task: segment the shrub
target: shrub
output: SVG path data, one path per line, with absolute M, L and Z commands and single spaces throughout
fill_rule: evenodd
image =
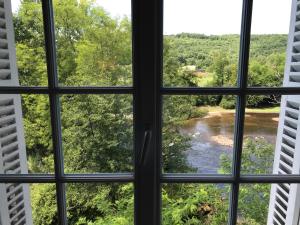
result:
M 221 101 L 220 106 L 225 109 L 234 109 L 235 107 L 236 100 L 234 96 L 226 96 L 224 97 L 223 97 Z

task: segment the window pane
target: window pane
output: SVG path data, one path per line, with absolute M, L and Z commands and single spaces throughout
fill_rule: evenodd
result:
M 59 81 L 62 86 L 129 86 L 132 84 L 131 27 L 131 21 L 130 17 L 131 11 L 131 0 L 119 0 L 89 1 L 63 0 L 61 1 L 54 1 L 55 19 L 56 32 Z
M 132 97 L 128 95 L 64 95 L 61 97 L 62 109 L 62 121 L 63 143 L 65 166 L 65 172 L 70 173 L 86 173 L 109 172 L 127 172 L 132 171 L 133 165 L 133 126 L 132 103 Z
M 33 224 L 35 225 L 54 224 L 58 224 L 57 206 L 56 185 L 54 184 L 31 184 L 30 187 L 31 202 L 32 210 Z
M 164 96 L 163 119 L 163 171 L 169 173 L 179 173 L 192 172 L 206 174 L 231 173 L 231 167 L 233 143 L 234 124 L 235 112 L 235 105 L 236 97 L 232 96 Z M 226 163 L 226 167 L 220 164 L 221 161 Z
M 281 96 L 272 95 L 268 96 L 263 96 L 260 95 L 256 96 L 247 96 L 247 104 L 244 127 L 244 140 L 242 156 L 242 168 L 241 172 L 247 174 L 271 174 L 273 169 L 273 165 L 276 141 L 279 117 L 280 106 L 280 102 Z
M 187 2 L 180 0 L 164 0 L 164 81 L 164 86 L 183 86 L 190 87 L 192 86 L 205 87 L 236 86 L 236 81 L 239 47 L 241 20 L 241 13 L 242 1 L 238 0 L 224 1 L 220 0 L 214 1 L 205 1 L 191 0 Z
M 0 84 L 4 86 L 16 86 L 20 85 L 29 86 L 47 86 L 48 84 L 47 76 L 46 59 L 44 44 L 45 44 L 43 23 L 42 8 L 40 1 L 18 1 L 12 0 L 12 1 L 4 1 L 5 14 L 0 18 L 5 20 L 5 24 L 0 29 L 0 44 L 1 42 L 0 51 L 1 49 L 0 59 L 2 60 L 0 68 Z M 13 17 L 12 17 L 9 5 L 11 2 Z
M 238 213 L 239 217 L 238 220 L 238 224 L 253 224 L 257 225 L 272 224 L 297 224 L 299 221 L 299 208 L 298 203 L 300 198 L 298 190 L 299 190 L 299 184 L 293 184 L 284 183 L 280 184 L 243 184 L 240 186 L 239 201 Z
M 270 196 L 270 192 L 271 184 L 241 184 L 239 192 L 238 211 L 238 224 L 244 225 L 251 224 L 259 225 L 263 225 L 267 224 L 268 216 L 269 204 Z
M 56 199 L 55 184 L 0 184 L 0 203 L 1 207 L 0 214 L 1 215 L 0 220 L 0 224 L 26 224 L 43 225 L 58 224 L 57 210 Z
M 299 137 L 298 133 L 300 97 L 299 95 L 279 96 L 280 95 L 259 96 L 248 96 L 248 108 L 246 110 L 244 142 L 242 157 L 242 173 L 247 174 L 299 174 L 299 166 L 297 160 L 297 156 L 299 153 Z
M 95 184 L 67 184 L 67 204 L 68 224 L 72 225 L 79 224 L 96 224 L 119 225 L 125 225 L 134 224 L 134 205 L 133 184 L 127 184 L 122 185 L 118 184 L 109 184 L 105 185 Z
M 0 159 L 0 173 L 9 174 L 16 174 L 20 173 L 24 174 L 31 173 L 54 173 L 53 153 L 49 104 L 49 99 L 47 95 L 21 95 L 9 94 L 7 95 L 0 95 L 0 137 L 1 147 L 0 151 L 2 155 Z
M 186 225 L 191 224 L 214 224 L 223 225 L 228 224 L 229 194 L 229 186 L 222 184 L 200 184 L 202 185 L 194 184 L 167 184 L 163 185 L 162 198 L 162 224 L 165 225 L 182 224 Z
M 286 62 L 290 49 L 287 53 L 288 35 L 290 26 L 291 6 L 292 0 L 279 0 L 275 1 L 265 0 L 254 0 L 253 3 L 252 28 L 251 33 L 250 56 L 249 68 L 248 85 L 251 86 L 258 86 L 279 87 L 283 85 L 284 71 Z M 265 10 L 267 6 L 269 10 Z

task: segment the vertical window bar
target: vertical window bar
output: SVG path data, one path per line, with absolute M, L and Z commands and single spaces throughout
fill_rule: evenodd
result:
M 237 115 L 235 121 L 234 146 L 233 164 L 233 168 L 232 172 L 234 177 L 234 181 L 232 185 L 230 200 L 229 220 L 229 224 L 236 225 L 237 221 L 238 200 L 239 194 L 239 185 L 240 179 L 241 161 L 243 144 L 244 122 L 245 117 L 246 97 L 246 93 L 248 72 L 249 54 L 250 49 L 251 27 L 252 12 L 253 0 L 244 0 L 243 3 L 242 13 L 241 30 L 240 50 L 239 57 L 238 86 L 240 93 L 237 99 L 236 108 Z
M 161 204 L 160 185 L 160 141 L 160 126 L 161 114 L 160 110 L 161 88 L 162 42 L 162 0 L 156 0 L 150 1 L 146 0 L 132 0 L 132 15 L 133 37 L 133 65 L 134 87 L 134 116 L 135 164 L 135 225 L 160 225 Z M 141 154 L 143 156 L 141 161 L 139 156 Z
M 162 224 L 162 192 L 161 194 L 162 188 L 161 180 L 162 174 L 162 164 L 163 166 L 162 157 L 162 120 L 163 96 L 161 91 L 163 84 L 163 43 L 164 39 L 163 34 L 163 22 L 164 0 L 159 0 L 161 1 L 157 1 L 157 11 L 156 13 L 157 25 L 156 44 L 157 42 L 156 63 L 156 69 L 155 73 L 156 87 L 155 93 L 156 97 L 156 103 L 155 110 L 156 116 L 155 125 L 157 129 L 156 134 L 156 149 L 157 155 L 156 159 L 157 163 L 157 198 L 158 206 L 156 210 L 158 225 Z
M 63 157 L 62 148 L 61 129 L 60 112 L 59 97 L 55 90 L 58 86 L 58 80 L 56 58 L 56 53 L 55 32 L 52 0 L 42 0 L 43 17 L 44 25 L 45 41 L 46 57 L 47 61 L 48 81 L 50 107 L 52 134 L 53 147 L 54 153 L 55 171 L 56 187 L 57 198 L 58 214 L 59 224 L 63 225 L 67 225 L 66 208 L 65 185 L 62 180 L 64 173 Z

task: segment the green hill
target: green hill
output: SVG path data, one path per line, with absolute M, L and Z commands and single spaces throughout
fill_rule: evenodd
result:
M 199 68 L 207 68 L 211 64 L 213 52 L 217 51 L 226 53 L 230 55 L 231 60 L 237 60 L 238 56 L 240 39 L 239 35 L 234 35 L 208 36 L 201 34 L 182 33 L 182 34 L 173 35 L 165 36 L 165 43 L 170 45 L 170 51 L 171 55 L 175 56 L 181 64 L 186 65 L 195 65 Z M 251 54 L 250 58 L 267 57 L 273 54 L 284 54 L 286 50 L 287 40 L 287 35 L 282 35 L 275 34 L 273 35 L 252 35 L 251 42 Z

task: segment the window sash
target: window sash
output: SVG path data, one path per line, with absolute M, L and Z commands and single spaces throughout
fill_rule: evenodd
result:
M 166 183 L 227 183 L 232 185 L 230 199 L 229 224 L 236 225 L 237 215 L 239 188 L 240 183 L 300 183 L 300 175 L 240 175 L 245 112 L 246 96 L 266 94 L 300 95 L 300 88 L 294 87 L 267 88 L 247 87 L 247 82 L 252 10 L 253 0 L 243 0 L 238 80 L 238 86 L 233 88 L 222 87 L 218 88 L 166 88 L 162 86 L 163 30 L 163 0 L 157 0 L 150 1 L 144 0 L 132 0 L 133 73 L 133 87 L 59 87 L 57 74 L 55 36 L 52 0 L 42 0 L 44 22 L 45 42 L 47 60 L 48 80 L 48 87 L 21 87 L 17 86 L 1 87 L 0 94 L 48 94 L 50 101 L 50 106 L 55 168 L 55 174 L 30 174 L 18 175 L 0 174 L 0 183 L 56 183 L 56 188 L 59 222 L 63 225 L 67 224 L 66 211 L 66 198 L 65 183 L 86 183 L 90 182 L 111 183 L 133 182 L 135 187 L 134 193 L 135 197 L 135 225 L 146 225 L 161 224 L 161 184 Z M 217 94 L 238 96 L 238 102 L 236 106 L 237 115 L 235 120 L 233 170 L 231 175 L 172 174 L 161 174 L 161 167 L 162 97 L 166 95 L 212 95 Z M 65 174 L 64 172 L 61 131 L 59 94 L 132 94 L 134 101 L 134 128 L 135 142 L 134 146 L 135 164 L 134 173 Z M 139 157 L 145 141 L 144 132 L 151 132 L 147 145 L 144 161 L 140 162 Z

